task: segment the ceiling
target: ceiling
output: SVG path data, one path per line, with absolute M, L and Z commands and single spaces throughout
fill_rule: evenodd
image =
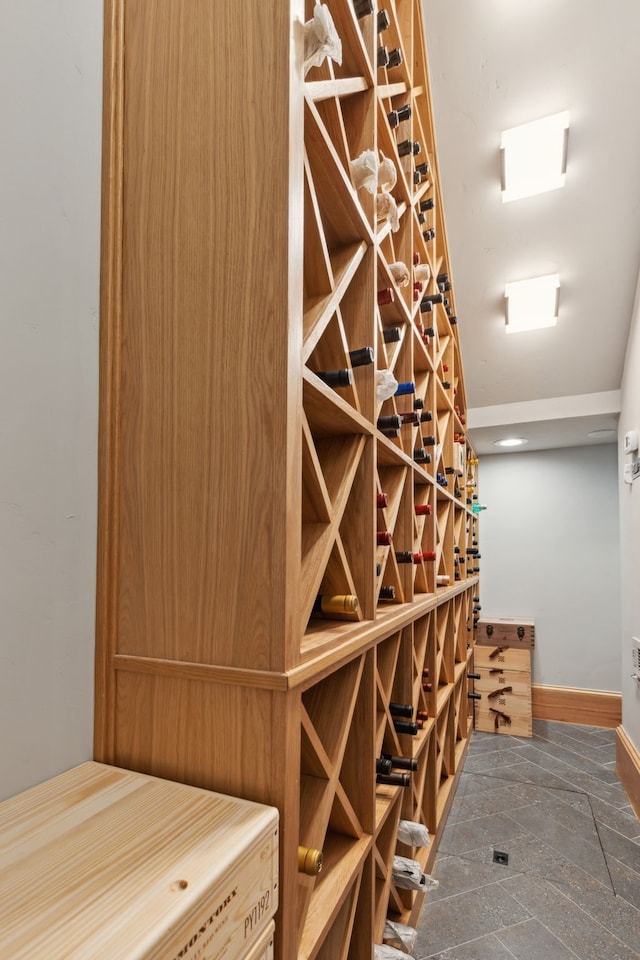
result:
M 632 0 L 423 0 L 438 153 L 454 292 L 464 363 L 471 437 L 479 453 L 495 453 L 494 439 L 518 434 L 528 438 L 527 450 L 607 441 L 607 437 L 587 438 L 587 432 L 616 426 L 625 349 L 640 265 L 640 2 Z M 505 204 L 501 202 L 499 145 L 502 130 L 568 109 L 570 120 L 566 185 L 562 189 Z M 557 327 L 507 335 L 504 323 L 504 282 L 557 272 L 561 276 L 560 309 Z

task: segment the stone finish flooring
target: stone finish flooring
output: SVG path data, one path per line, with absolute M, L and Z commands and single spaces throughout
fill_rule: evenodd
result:
M 640 956 L 640 825 L 615 774 L 615 730 L 534 720 L 532 739 L 474 732 L 458 788 L 440 845 L 433 874 L 440 886 L 429 895 L 422 912 L 413 957 L 423 960 L 639 960 Z M 508 865 L 494 863 L 495 850 L 508 854 Z

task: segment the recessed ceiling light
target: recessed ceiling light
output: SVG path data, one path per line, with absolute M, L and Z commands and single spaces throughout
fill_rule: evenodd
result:
M 560 281 L 558 273 L 526 280 L 506 283 L 505 287 L 506 309 L 506 332 L 511 333 L 556 326 L 558 314 Z
M 565 183 L 569 119 L 568 110 L 503 131 L 501 138 L 502 194 L 503 203 L 563 187 Z
M 519 437 L 515 437 L 511 438 L 505 438 L 494 442 L 494 445 L 502 447 L 516 447 L 524 445 L 528 443 L 527 439 Z

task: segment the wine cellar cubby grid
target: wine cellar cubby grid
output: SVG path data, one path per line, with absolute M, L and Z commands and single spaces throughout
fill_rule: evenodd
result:
M 107 0 L 105 11 L 105 62 L 98 619 L 95 754 L 99 760 L 274 805 L 281 814 L 280 890 L 275 945 L 277 958 L 365 960 L 382 940 L 386 917 L 415 925 L 424 895 L 400 884 L 393 857 L 407 857 L 429 874 L 463 761 L 470 730 L 468 683 L 478 588 L 477 460 L 466 434 L 466 398 L 431 111 L 423 20 L 420 0 L 328 0 L 327 7 L 342 43 L 341 63 L 328 59 L 304 73 L 305 24 L 315 16 L 313 1 L 212 6 L 204 0 Z M 431 843 L 413 847 L 397 839 L 401 820 L 427 827 Z M 321 872 L 299 870 L 299 849 L 323 853 Z

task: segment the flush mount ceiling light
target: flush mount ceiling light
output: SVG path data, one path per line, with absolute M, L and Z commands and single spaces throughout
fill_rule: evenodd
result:
M 507 438 L 499 440 L 494 442 L 494 445 L 501 447 L 506 447 L 506 448 L 522 446 L 528 443 L 527 439 L 519 437 L 515 437 L 511 438 Z
M 551 116 L 503 131 L 501 138 L 501 161 L 502 201 L 507 202 L 564 187 L 567 157 L 569 116 L 568 110 Z
M 558 273 L 526 280 L 511 282 L 505 284 L 506 317 L 505 321 L 507 333 L 520 332 L 554 326 L 556 325 L 558 316 L 560 282 Z

